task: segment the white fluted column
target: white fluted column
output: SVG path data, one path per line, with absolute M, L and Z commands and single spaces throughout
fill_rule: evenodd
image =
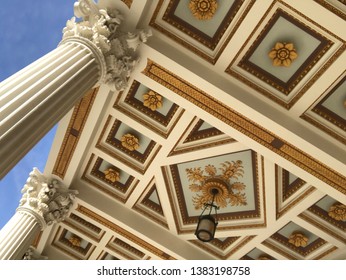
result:
M 108 1 L 110 6 L 101 8 L 91 0 L 79 0 L 75 4 L 75 15 L 83 19 L 77 22 L 75 17 L 68 21 L 63 31 L 63 39 L 59 47 L 4 81 L 0 85 L 0 179 L 80 100 L 87 91 L 99 83 L 107 84 L 113 90 L 122 90 L 126 85 L 126 81 L 138 60 L 136 49 L 141 41 L 145 41 L 150 34 L 142 31 L 137 34 L 120 32 L 119 28 L 123 18 L 113 5 L 115 1 Z
M 0 163 L 0 177 L 3 177 L 13 166 L 17 162 L 52 128 L 78 101 L 84 94 L 96 84 L 100 76 L 98 64 L 91 50 L 81 44 L 73 42 L 68 42 L 60 46 L 42 58 L 0 84 Z
M 18 208 L 15 214 L 3 228 L 0 232 L 0 260 L 9 260 L 22 259 L 24 255 L 32 244 L 39 232 L 55 222 L 60 222 L 64 220 L 72 207 L 75 196 L 77 192 L 66 188 L 56 180 L 49 180 L 35 168 L 31 173 L 22 191 L 23 195 Z

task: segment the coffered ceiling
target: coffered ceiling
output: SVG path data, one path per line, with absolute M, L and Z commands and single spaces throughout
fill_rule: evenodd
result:
M 60 123 L 45 172 L 55 176 L 71 188 L 79 191 L 76 208 L 66 221 L 47 230 L 38 237 L 35 246 L 52 259 L 346 259 L 346 143 L 345 24 L 346 6 L 344 1 L 247 0 L 231 1 L 205 0 L 113 1 L 138 28 L 152 28 L 153 34 L 147 45 L 141 46 L 141 60 L 123 93 L 110 92 L 105 86 L 91 90 Z M 211 197 L 210 191 L 215 186 L 219 191 L 215 201 L 220 205 L 216 238 L 207 244 L 198 240 L 193 233 L 204 203 Z

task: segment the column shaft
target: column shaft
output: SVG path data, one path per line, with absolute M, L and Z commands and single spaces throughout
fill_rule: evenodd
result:
M 41 231 L 41 227 L 36 217 L 30 213 L 18 211 L 3 228 L 0 232 L 0 260 L 12 260 L 21 259 L 29 247 L 33 242 L 38 233 Z
M 85 93 L 97 83 L 100 77 L 99 64 L 93 52 L 89 48 L 82 44 L 74 42 L 66 42 L 43 57 L 7 79 L 0 84 L 0 163 L 0 179 L 35 145 L 76 103 Z

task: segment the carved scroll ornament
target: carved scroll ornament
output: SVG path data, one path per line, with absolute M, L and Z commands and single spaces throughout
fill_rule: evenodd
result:
M 121 27 L 124 18 L 118 10 L 113 8 L 99 8 L 99 4 L 94 3 L 92 0 L 79 0 L 75 3 L 74 10 L 75 17 L 67 21 L 66 27 L 63 30 L 63 42 L 75 38 L 75 39 L 82 38 L 88 40 L 91 44 L 103 57 L 103 63 L 100 63 L 102 76 L 100 82 L 108 85 L 111 90 L 122 90 L 126 88 L 127 84 L 127 80 L 139 60 L 137 49 L 141 42 L 146 42 L 148 38 L 153 34 L 150 31 L 122 32 Z M 76 17 L 81 18 L 81 21 L 77 21 Z
M 44 175 L 40 173 L 38 169 L 34 168 L 22 190 L 23 195 L 19 203 L 18 211 L 25 209 L 27 209 L 34 213 L 39 217 L 42 217 L 47 226 L 57 222 L 61 222 L 66 218 L 74 203 L 75 196 L 78 192 L 75 190 L 69 190 L 58 181 L 56 180 L 48 180 Z

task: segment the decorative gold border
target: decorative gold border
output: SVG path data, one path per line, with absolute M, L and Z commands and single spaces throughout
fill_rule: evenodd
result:
M 101 229 L 73 213 L 71 213 L 68 220 L 63 221 L 63 223 L 76 230 L 82 233 L 95 241 L 99 242 L 102 238 L 104 236 L 105 232 L 101 230 Z M 88 228 L 92 231 L 96 233 L 98 235 L 94 235 L 89 232 L 88 232 L 80 226 L 79 226 L 69 220 L 72 220 L 79 224 Z
M 68 230 L 64 228 L 60 225 L 58 229 L 56 232 L 52 242 L 51 245 L 62 251 L 64 253 L 78 260 L 88 260 L 89 258 L 92 254 L 96 247 L 96 246 L 89 242 L 87 248 L 85 249 L 76 250 L 73 245 L 64 238 L 64 236 Z M 76 252 L 70 251 L 63 247 L 62 244 L 65 245 L 73 250 L 77 251 Z M 77 255 L 77 253 L 79 253 L 82 255 Z
M 322 246 L 328 243 L 326 241 L 319 237 L 314 241 L 309 244 L 305 247 L 297 247 L 290 243 L 289 244 L 288 238 L 282 235 L 277 232 L 273 234 L 270 238 L 271 239 L 276 241 L 298 254 L 304 257 L 306 257 L 313 252 Z
M 273 244 L 267 240 L 266 240 L 262 242 L 263 245 L 269 248 L 283 256 L 290 260 L 296 260 L 298 259 L 294 256 L 290 254 L 286 251 L 284 251 L 284 250 L 277 247 Z
M 83 130 L 93 104 L 99 89 L 100 88 L 95 88 L 87 92 L 85 96 L 81 100 L 75 107 L 67 129 L 52 171 L 52 174 L 59 176 L 62 180 L 66 173 L 71 160 Z
M 324 31 L 338 40 L 343 44 L 339 48 L 327 62 L 321 67 L 317 71 L 313 76 L 288 103 L 265 89 L 259 86 L 255 83 L 244 77 L 240 74 L 231 68 L 237 58 L 240 54 L 240 51 L 226 69 L 225 72 L 239 80 L 248 86 L 254 89 L 258 92 L 262 94 L 286 109 L 290 109 L 304 94 L 315 82 L 345 50 L 346 46 L 345 41 L 329 31 L 319 24 L 313 21 L 300 12 L 281 0 L 277 0 L 272 3 L 270 7 L 266 12 L 253 31 L 243 45 L 241 49 L 245 49 L 246 46 L 259 28 L 261 24 L 266 18 L 275 5 L 278 3 L 293 11 L 298 15 L 306 20 L 311 22 L 320 29 Z M 309 29 L 312 28 L 302 23 L 305 26 Z M 334 42 L 332 42 L 326 39 L 330 44 Z
M 307 183 L 302 179 L 298 178 L 290 184 L 289 183 L 289 174 L 290 172 L 281 167 L 277 165 L 275 165 L 275 174 L 276 190 L 276 194 L 277 200 L 279 200 L 283 202 L 289 198 L 290 197 L 303 186 L 303 185 Z M 279 188 L 281 188 L 282 192 L 282 196 L 281 198 L 278 196 L 279 192 Z M 279 179 L 279 178 L 279 174 L 281 174 L 281 183 Z
M 115 137 L 117 132 L 121 126 L 122 126 L 123 122 L 117 119 L 115 119 L 112 126 L 111 127 L 110 131 L 105 140 L 106 143 L 110 145 L 117 150 L 121 151 L 121 152 L 126 154 L 130 157 L 139 162 L 143 165 L 156 145 L 156 142 L 152 140 L 150 142 L 145 148 L 144 153 L 139 152 L 136 150 L 131 151 L 123 146 L 122 147 L 121 140 L 116 138 Z M 134 130 L 133 129 L 133 133 L 138 139 L 141 136 L 147 137 L 138 132 Z M 100 141 L 96 144 L 101 146 L 101 141 Z M 122 158 L 123 160 L 123 157 L 119 156 L 117 156 L 117 158 Z M 108 122 L 107 125 L 108 127 Z
M 243 152 L 247 152 L 251 153 L 252 165 L 252 172 L 251 177 L 254 184 L 254 188 L 253 189 L 255 201 L 253 210 L 243 211 L 228 213 L 218 214 L 218 221 L 240 220 L 245 219 L 257 218 L 261 217 L 260 212 L 259 183 L 259 177 L 258 175 L 260 171 L 258 170 L 257 155 L 256 153 L 250 150 L 244 150 L 246 151 L 234 152 L 232 154 Z M 169 165 L 170 171 L 174 184 L 175 191 L 178 202 L 180 213 L 181 213 L 182 221 L 184 225 L 193 224 L 198 222 L 198 216 L 189 216 L 186 204 L 187 203 L 184 197 L 183 188 L 180 178 L 181 176 L 178 170 L 178 164 Z M 226 228 L 220 225 L 219 225 L 218 230 L 222 230 Z M 168 190 L 169 194 L 171 192 Z
M 318 115 L 329 122 L 333 125 L 346 132 L 346 123 L 344 119 L 340 116 L 326 108 L 322 104 L 325 100 L 329 98 L 342 84 L 346 82 L 345 70 L 333 83 L 333 85 L 328 88 L 322 95 L 326 95 L 312 108 L 311 107 L 303 113 L 300 117 L 301 118 L 306 121 L 323 131 L 344 144 L 346 144 L 346 137 L 344 137 L 325 124 L 320 122 L 311 115 L 307 114 L 310 109 L 313 113 Z
M 333 93 L 341 87 L 345 82 L 346 85 L 346 76 L 344 76 L 330 91 L 317 105 L 312 108 L 312 112 L 314 112 L 338 127 L 344 131 L 346 131 L 346 120 L 334 112 L 323 106 L 323 103 L 329 98 L 330 98 Z M 343 76 L 345 72 L 346 71 L 344 71 Z
M 145 253 L 130 245 L 124 241 L 119 238 L 115 237 L 112 237 L 106 246 L 108 248 L 114 251 L 128 259 L 132 260 L 136 259 L 135 258 L 126 252 L 127 251 L 132 254 L 137 256 L 138 258 L 143 259 L 143 258 L 145 255 Z M 116 248 L 118 246 L 125 250 L 125 252 Z
M 345 232 L 346 232 L 346 221 L 338 221 L 334 219 L 329 216 L 327 211 L 323 209 L 318 206 L 317 205 L 318 201 L 317 203 L 311 206 L 307 209 L 309 212 L 314 214 L 321 218 L 327 222 Z M 322 197 L 321 201 L 323 199 Z M 346 241 L 346 238 L 345 239 Z
M 277 260 L 277 259 L 259 249 L 255 247 L 256 248 L 254 248 L 245 255 L 239 259 L 242 260 L 263 260 L 259 258 L 261 257 L 264 256 L 266 257 L 266 260 Z M 258 251 L 259 255 L 256 259 L 255 259 L 251 257 L 250 256 L 251 252 L 253 252 L 254 251 Z
M 313 0 L 316 2 L 333 13 L 338 16 L 342 18 L 342 19 L 346 21 L 346 13 L 344 13 L 340 10 L 338 9 L 334 6 L 330 4 L 325 0 Z
M 168 156 L 172 156 L 176 155 L 190 152 L 203 149 L 214 147 L 230 143 L 236 142 L 236 140 L 232 138 L 215 141 L 203 143 L 204 144 L 198 144 L 194 146 L 191 146 L 179 148 L 179 145 L 182 144 L 189 142 L 193 142 L 194 140 L 205 139 L 212 137 L 219 134 L 214 133 L 210 130 L 206 131 L 203 131 L 203 135 L 191 135 L 200 121 L 204 121 L 200 119 L 194 128 L 192 129 L 187 137 L 185 137 L 187 132 L 191 129 L 192 124 L 194 123 L 197 118 L 195 116 L 178 140 L 168 155 Z M 187 140 L 190 136 L 190 140 L 188 142 Z M 194 139 L 198 137 L 199 136 L 201 137 L 196 139 Z M 217 130 L 216 127 L 215 130 Z
M 212 64 L 216 63 L 233 36 L 243 21 L 256 0 L 250 0 L 247 6 L 232 30 L 232 31 L 223 44 L 220 48 L 220 50 L 216 53 L 214 57 L 210 56 L 199 49 L 190 44 L 185 40 L 167 30 L 163 27 L 156 23 L 156 19 L 162 7 L 164 0 L 159 0 L 159 2 L 150 21 L 149 25 L 153 27 L 165 35 L 169 38 L 175 41 L 192 52 L 208 62 Z M 191 37 L 194 39 L 196 38 Z
M 172 209 L 178 210 L 180 211 L 173 211 L 173 216 L 174 220 L 177 230 L 178 234 L 191 233 L 195 231 L 192 229 L 188 229 L 182 230 L 179 225 L 178 212 L 182 214 L 182 217 L 184 225 L 189 225 L 197 222 L 198 216 L 192 217 L 188 216 L 187 213 L 186 206 L 184 202 L 184 198 L 181 198 L 182 191 L 178 192 L 177 189 L 182 189 L 181 185 L 180 180 L 177 180 L 177 176 L 172 175 L 173 183 L 173 187 L 170 183 L 168 172 L 168 168 L 172 173 L 172 167 L 176 169 L 176 165 L 170 165 L 172 166 L 163 167 L 162 165 L 161 169 L 168 195 L 168 196 Z M 249 151 L 256 155 L 252 157 L 253 171 L 255 174 L 254 180 L 256 183 L 256 189 L 255 191 L 257 194 L 255 202 L 255 210 L 251 211 L 247 211 L 234 213 L 234 215 L 231 213 L 218 214 L 218 220 L 220 221 L 225 220 L 244 219 L 256 217 L 261 217 L 260 213 L 261 213 L 260 207 L 261 203 L 259 185 L 259 178 L 258 163 L 257 154 L 249 149 Z M 266 227 L 267 223 L 265 203 L 263 203 L 263 223 L 255 224 L 249 224 L 225 226 L 219 226 L 217 230 L 247 229 L 254 228 L 261 228 Z M 173 191 L 177 194 L 178 205 L 176 205 L 173 196 Z M 263 156 L 262 158 L 262 176 L 264 173 Z M 265 199 L 265 192 L 263 189 L 263 202 Z M 176 188 L 173 190 L 170 188 L 172 187 Z M 250 212 L 250 214 L 246 213 Z
M 328 234 L 333 237 L 345 243 L 346 245 L 346 238 L 337 234 L 334 230 L 326 225 L 323 225 L 318 222 L 312 217 L 309 216 L 304 212 L 300 214 L 299 217 L 300 218 L 309 223 L 320 229 Z
M 315 191 L 316 191 L 316 188 L 311 186 L 306 190 L 302 194 L 292 201 L 287 205 L 283 208 L 280 208 L 278 194 L 278 190 L 276 186 L 276 218 L 277 220 L 281 217 L 292 208 L 298 204 Z
M 95 161 L 95 162 L 90 172 L 90 174 L 99 179 L 108 185 L 109 185 L 119 192 L 125 194 L 128 190 L 135 179 L 134 177 L 128 174 L 129 176 L 125 183 L 121 183 L 120 181 L 111 182 L 113 181 L 107 179 L 104 172 L 100 171 L 100 167 L 104 161 L 110 165 L 113 165 L 99 156 Z M 120 169 L 116 167 L 114 167 L 114 169 L 121 173 L 122 172 L 127 174 L 127 173 Z
M 332 42 L 288 13 L 280 8 L 277 9 L 264 28 L 257 37 L 238 64 L 238 66 L 270 85 L 285 95 L 288 96 L 295 87 L 333 44 Z M 274 75 L 270 74 L 248 60 L 265 38 L 271 29 L 277 22 L 281 18 L 283 18 L 291 23 L 320 42 L 316 48 L 302 64 L 286 83 L 275 77 Z
M 86 216 L 92 219 L 102 225 L 119 234 L 127 239 L 131 241 L 148 251 L 163 259 L 169 260 L 173 260 L 176 259 L 156 247 L 145 241 L 141 239 L 135 235 L 115 224 L 105 218 L 101 216 L 89 209 L 79 204 L 76 210 Z
M 299 178 L 295 179 L 292 183 L 289 183 L 289 174 L 290 172 L 284 169 L 282 169 L 282 177 L 283 201 L 284 201 L 288 198 L 294 193 L 302 187 L 302 186 L 307 183 L 303 180 Z
M 118 96 L 113 106 L 116 109 L 130 116 L 138 122 L 151 130 L 167 139 L 170 133 L 176 125 L 180 118 L 183 114 L 185 110 L 181 110 L 181 111 L 170 127 L 168 127 L 170 123 L 177 112 L 179 108 L 176 104 L 172 102 L 172 105 L 167 115 L 163 115 L 157 111 L 153 111 L 146 107 L 138 100 L 134 97 L 141 83 L 137 82 L 139 81 L 134 80 L 123 102 L 121 99 L 124 92 L 121 92 Z M 168 128 L 167 131 L 163 131 L 162 129 L 158 128 L 157 124 L 144 120 L 141 116 L 123 106 L 122 107 L 122 103 L 124 103 L 139 111 L 141 113 L 149 117 L 160 124 L 166 128 Z
M 149 191 L 140 203 L 154 211 L 160 215 L 163 216 L 163 208 L 162 210 L 160 199 L 158 193 L 157 194 L 156 184 L 153 184 L 153 185 Z M 157 195 L 159 200 L 159 204 L 156 203 L 149 199 L 153 192 L 156 192 Z
M 113 116 L 109 115 L 104 126 L 104 127 L 96 144 L 96 148 L 102 151 L 108 155 L 126 164 L 126 165 L 142 174 L 144 174 L 151 164 L 155 157 L 159 152 L 162 146 L 158 144 L 152 140 L 151 141 L 146 149 L 144 155 L 136 151 L 130 151 L 122 147 L 121 143 L 118 139 L 114 139 L 118 142 L 112 143 L 111 137 L 115 136 L 115 132 L 121 124 L 122 122 L 116 119 L 113 124 L 110 132 L 107 137 L 106 142 L 114 148 L 130 157 L 138 162 L 138 165 L 128 160 L 122 155 L 117 153 L 102 145 L 102 139 L 104 138 L 105 134 L 110 122 Z M 149 158 L 148 162 L 146 164 L 145 161 Z M 143 164 L 145 166 L 140 166 L 139 164 Z M 151 157 L 149 157 L 151 153 Z
M 126 5 L 128 5 L 126 6 L 130 9 L 132 5 L 133 1 L 134 0 L 120 0 Z
M 338 249 L 335 245 L 334 247 L 333 247 L 326 251 L 315 257 L 314 260 L 319 260 L 332 253 L 333 252 Z
M 115 261 L 116 260 L 120 260 L 120 259 L 116 257 L 107 251 L 102 251 L 98 257 L 97 256 L 97 260 L 106 260 L 106 256 L 109 255 L 113 257 Z
M 217 30 L 215 31 L 214 36 L 210 37 L 201 30 L 187 23 L 184 19 L 180 18 L 174 14 L 178 5 L 181 2 L 178 0 L 170 0 L 167 8 L 162 18 L 165 21 L 174 27 L 201 43 L 209 49 L 214 50 L 229 26 L 234 19 L 235 15 L 239 12 L 239 10 L 244 3 L 244 0 L 235 0 L 225 16 L 222 21 Z
M 82 179 L 87 182 L 91 184 L 92 186 L 113 198 L 118 200 L 124 203 L 126 203 L 128 199 L 129 198 L 139 182 L 139 181 L 134 178 L 134 177 L 130 175 L 129 180 L 128 178 L 127 183 L 130 179 L 131 183 L 134 181 L 135 181 L 133 186 L 132 187 L 132 188 L 126 197 L 127 198 L 124 198 L 120 196 L 115 192 L 113 192 L 110 190 L 98 184 L 89 178 L 87 176 L 88 171 L 90 168 L 90 166 L 95 156 L 95 154 L 92 154 L 89 160 L 81 178 Z
M 321 180 L 342 193 L 346 195 L 346 177 L 304 152 L 300 149 L 266 129 L 260 126 L 253 121 L 237 112 L 192 84 L 185 80 L 151 60 L 149 58 L 143 74 L 194 104 L 238 131 L 289 161 Z
M 150 209 L 156 213 L 161 217 L 165 219 L 164 213 L 162 207 L 159 195 L 157 191 L 157 188 L 155 183 L 153 183 L 154 179 L 155 178 L 153 178 L 146 188 L 145 191 L 147 191 L 147 189 L 150 189 L 143 199 L 141 196 L 137 200 L 133 207 L 134 210 L 137 211 L 155 222 L 168 229 L 169 228 L 167 222 L 163 220 L 146 210 L 141 208 L 142 207 L 138 205 L 144 205 L 142 206 Z M 158 209 L 158 205 L 148 199 L 150 195 L 151 195 L 153 191 L 156 191 L 160 204 L 160 209 Z
M 200 248 L 217 257 L 222 260 L 226 260 L 232 255 L 239 250 L 254 238 L 256 236 L 247 236 L 237 245 L 227 253 L 224 255 L 221 254 L 216 252 L 212 247 L 207 244 L 200 242 L 202 241 L 194 240 L 190 240 L 190 242 Z
M 317 121 L 313 118 L 310 116 L 306 114 L 304 114 L 299 117 L 306 121 L 312 125 L 316 127 L 325 133 L 331 136 L 337 140 L 344 144 L 346 144 L 346 138 L 341 136 L 342 135 L 338 134 L 329 128 Z
M 206 122 L 200 119 L 199 119 L 195 126 L 192 129 L 188 135 L 185 139 L 183 143 L 193 142 L 194 141 L 198 140 L 215 136 L 223 134 L 225 134 L 216 128 L 212 127 L 207 129 L 201 130 L 198 129 Z

